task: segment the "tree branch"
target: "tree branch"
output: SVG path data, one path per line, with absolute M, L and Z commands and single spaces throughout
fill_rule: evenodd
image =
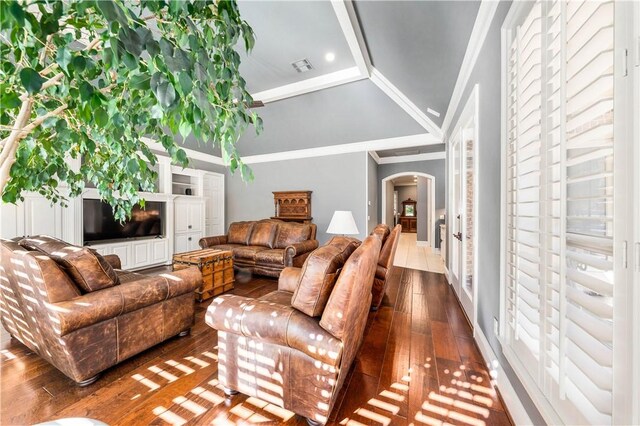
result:
M 10 135 L 5 139 L 0 154 L 0 195 L 3 192 L 9 179 L 10 170 L 15 161 L 15 156 L 22 131 L 26 123 L 30 116 L 33 104 L 33 98 L 29 98 L 23 102 L 20 111 L 16 120 L 16 129 L 12 131 Z

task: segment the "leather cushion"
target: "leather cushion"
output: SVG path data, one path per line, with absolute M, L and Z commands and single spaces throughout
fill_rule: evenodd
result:
M 235 222 L 230 225 L 229 228 L 227 240 L 227 243 L 232 244 L 238 244 L 247 245 L 255 222 L 251 221 L 246 221 L 244 222 Z
M 30 250 L 35 250 L 47 255 L 59 264 L 82 290 L 87 293 L 111 287 L 120 283 L 117 274 L 108 262 L 98 253 L 90 248 L 75 246 L 58 239 L 47 236 L 35 236 L 23 239 L 18 244 Z
M 270 221 L 262 221 L 256 223 L 253 227 L 250 239 L 249 240 L 249 245 L 256 246 L 264 246 L 269 248 L 273 248 L 275 240 L 275 236 L 278 230 L 278 224 Z
M 285 306 L 291 306 L 292 292 L 278 290 L 267 294 L 258 298 L 261 300 L 274 303 Z
M 262 264 L 266 264 L 282 266 L 284 265 L 285 250 L 281 249 L 270 249 L 257 252 L 255 257 L 256 263 Z
M 309 224 L 287 223 L 283 223 L 279 225 L 279 229 L 275 243 L 275 248 L 285 248 L 290 245 L 302 242 L 310 239 L 311 235 L 311 227 Z
M 267 250 L 267 248 L 258 246 L 240 246 L 233 249 L 234 258 L 242 260 L 250 260 L 255 262 L 257 253 L 263 251 Z
M 358 246 L 357 241 L 349 238 L 343 238 L 339 240 L 335 240 L 333 244 L 326 245 L 315 250 L 309 255 L 302 268 L 299 283 L 294 293 L 291 303 L 293 307 L 306 314 L 313 317 L 322 315 L 341 268 L 351 254 Z

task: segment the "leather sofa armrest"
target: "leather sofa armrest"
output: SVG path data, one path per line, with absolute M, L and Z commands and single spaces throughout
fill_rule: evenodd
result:
M 226 244 L 227 242 L 227 235 L 220 235 L 222 236 L 218 236 L 204 237 L 199 240 L 199 244 L 202 249 L 204 249 L 217 245 Z
M 194 267 L 156 276 L 147 277 L 86 294 L 64 302 L 48 304 L 47 308 L 51 311 L 50 317 L 57 317 L 57 321 L 53 320 L 55 324 L 55 330 L 61 337 L 74 331 L 166 300 L 193 291 L 202 284 L 202 277 L 200 271 Z
M 108 254 L 103 256 L 103 257 L 109 264 L 113 269 L 122 269 L 121 265 L 121 261 L 118 255 L 112 254 Z
M 333 366 L 338 366 L 341 359 L 343 344 L 320 326 L 318 320 L 310 317 L 292 307 L 261 300 L 232 295 L 223 295 L 213 300 L 207 311 L 205 320 L 208 325 L 221 332 L 227 332 L 240 335 L 264 342 L 290 347 L 306 354 L 314 359 Z
M 301 268 L 293 267 L 285 267 L 281 272 L 279 277 L 278 284 L 278 290 L 286 291 L 294 293 L 298 286 L 301 273 Z
M 307 240 L 302 242 L 290 245 L 285 248 L 285 266 L 293 266 L 293 258 L 299 255 L 310 252 L 318 248 L 319 244 L 317 240 Z

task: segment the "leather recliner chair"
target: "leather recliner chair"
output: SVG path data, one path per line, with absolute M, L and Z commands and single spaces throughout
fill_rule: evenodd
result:
M 87 247 L 78 247 L 50 237 L 40 236 L 21 240 L 20 244 L 11 240 L 0 240 L 0 316 L 3 326 L 11 335 L 80 385 L 84 386 L 94 382 L 102 371 L 167 339 L 177 335 L 186 335 L 194 322 L 194 291 L 202 282 L 202 275 L 196 267 L 158 276 L 148 276 L 120 270 L 120 261 L 117 255 L 100 256 Z
M 335 237 L 326 245 L 312 252 L 301 268 L 285 268 L 279 279 L 278 290 L 258 299 L 227 295 L 214 299 L 207 312 L 206 323 L 218 331 L 219 380 L 228 395 L 238 392 L 261 399 L 306 417 L 309 424 L 322 424 L 326 423 L 352 363 L 362 342 L 372 295 L 371 290 L 381 244 L 380 236 L 370 236 L 361 244 L 352 238 Z

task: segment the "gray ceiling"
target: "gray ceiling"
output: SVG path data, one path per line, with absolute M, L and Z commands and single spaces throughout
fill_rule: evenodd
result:
M 354 61 L 335 14 L 329 1 L 240 1 L 239 4 L 241 15 L 252 27 L 256 36 L 255 48 L 247 58 L 243 48 L 239 48 L 242 59 L 240 70 L 247 83 L 249 91 L 253 93 L 277 87 L 355 66 Z M 304 58 L 308 59 L 315 69 L 299 74 L 290 64 Z M 324 57 L 327 52 L 333 52 L 336 59 L 332 62 L 327 62 Z
M 480 1 L 355 1 L 356 8 L 373 65 L 426 114 L 428 107 L 440 113 L 440 118 L 427 114 L 437 125 L 441 126 L 450 100 L 480 4 Z
M 420 146 L 398 149 L 382 150 L 376 151 L 377 155 L 382 158 L 385 157 L 403 156 L 410 155 L 414 155 L 430 153 L 441 152 L 445 152 L 445 144 L 436 144 L 432 145 Z

